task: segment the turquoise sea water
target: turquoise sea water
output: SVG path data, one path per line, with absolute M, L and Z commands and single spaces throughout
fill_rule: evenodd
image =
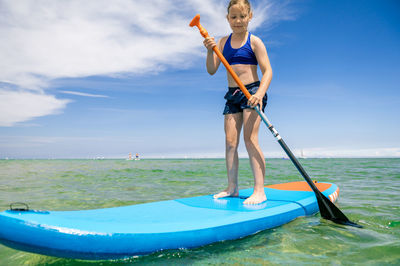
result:
M 292 265 L 296 264 L 327 265 L 400 265 L 400 159 L 300 159 L 302 165 L 313 179 L 336 183 L 340 188 L 340 196 L 337 205 L 350 219 L 364 226 L 363 229 L 341 226 L 322 219 L 319 215 L 299 218 L 283 226 L 269 230 L 241 239 L 217 243 L 191 250 L 162 251 L 149 255 L 113 261 L 87 261 L 57 258 L 23 252 L 0 245 L 0 265 L 129 265 L 133 264 L 148 265 L 243 265 Z M 135 204 L 215 193 L 224 188 L 226 183 L 225 163 L 223 159 L 170 160 L 165 159 L 132 161 L 120 160 L 0 160 L 0 210 L 8 209 L 8 203 L 20 201 L 28 203 L 32 209 L 51 210 L 70 210 L 102 208 Z M 267 173 L 266 184 L 270 184 L 303 180 L 289 160 L 267 159 Z M 248 159 L 240 159 L 240 188 L 246 188 L 254 185 Z

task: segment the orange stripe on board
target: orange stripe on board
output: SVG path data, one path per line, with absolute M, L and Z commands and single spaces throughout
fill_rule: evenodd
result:
M 291 182 L 287 183 L 277 184 L 266 186 L 264 187 L 281 190 L 296 191 L 312 191 L 312 190 L 306 181 L 299 181 L 297 182 Z M 330 188 L 331 186 L 331 184 L 325 183 L 315 183 L 314 181 L 314 183 L 319 190 L 320 191 L 322 192 Z
M 337 188 L 337 190 L 330 195 L 329 196 L 329 197 L 332 202 L 336 202 L 338 197 L 339 197 L 339 188 Z

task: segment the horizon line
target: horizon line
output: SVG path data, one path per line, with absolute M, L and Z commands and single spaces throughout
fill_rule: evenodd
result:
M 47 158 L 43 157 L 33 158 L 10 158 L 6 157 L 4 158 L 0 158 L 0 161 L 15 160 L 125 160 L 130 161 L 125 157 L 69 157 Z M 296 159 L 306 160 L 309 159 L 400 159 L 400 156 L 316 156 L 314 157 L 296 157 Z M 174 159 L 187 160 L 200 159 L 198 160 L 205 159 L 225 159 L 225 157 L 211 157 L 203 156 L 205 157 L 196 156 L 190 157 L 192 156 L 186 156 L 188 157 L 182 156 L 146 156 L 148 157 L 143 157 L 138 160 L 163 160 Z M 289 160 L 291 159 L 285 156 L 279 157 L 267 157 L 266 155 L 265 159 L 274 159 Z M 239 159 L 249 159 L 248 155 L 247 157 L 239 157 Z M 136 161 L 133 158 L 132 161 Z

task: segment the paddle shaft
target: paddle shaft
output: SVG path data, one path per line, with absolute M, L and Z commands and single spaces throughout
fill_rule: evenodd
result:
M 255 109 L 263 121 L 276 139 L 287 155 L 301 174 L 305 180 L 310 186 L 315 193 L 321 194 L 321 193 L 317 188 L 308 175 L 297 159 L 286 144 L 282 138 L 271 123 L 269 121 L 265 114 L 260 110 L 259 106 L 257 106 L 253 109 Z

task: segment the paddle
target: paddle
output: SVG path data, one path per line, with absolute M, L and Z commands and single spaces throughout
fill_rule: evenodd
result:
M 322 217 L 326 219 L 331 220 L 336 223 L 346 225 L 358 227 L 363 227 L 350 221 L 333 203 L 319 191 L 310 178 L 286 144 L 282 138 L 273 126 L 269 121 L 265 114 L 260 110 L 259 106 L 257 106 L 254 108 L 260 116 L 263 121 L 274 136 L 287 155 L 291 160 L 297 169 L 314 192 L 316 196 L 320 212 Z M 213 50 L 231 75 L 239 87 L 248 100 L 251 96 L 251 95 L 241 81 L 224 57 L 217 47 L 215 46 Z M 196 15 L 192 20 L 189 25 L 192 27 L 197 26 L 201 34 L 204 38 L 209 37 L 208 33 L 205 28 L 202 27 L 200 23 L 200 15 Z

